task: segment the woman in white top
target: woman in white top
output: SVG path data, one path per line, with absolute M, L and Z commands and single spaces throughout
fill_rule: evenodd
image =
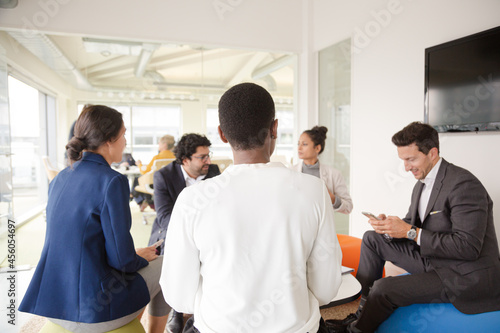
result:
M 340 171 L 328 165 L 320 163 L 318 157 L 323 151 L 325 146 L 326 134 L 328 130 L 325 126 L 316 126 L 311 129 L 304 131 L 299 138 L 298 147 L 298 155 L 301 161 L 292 168 L 300 172 L 312 175 L 322 179 L 326 185 L 335 211 L 341 213 L 348 214 L 352 211 L 353 205 L 352 200 L 350 196 L 344 179 Z

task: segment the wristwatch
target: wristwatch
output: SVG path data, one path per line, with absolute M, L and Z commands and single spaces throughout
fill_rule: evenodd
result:
M 417 230 L 416 232 L 417 227 L 413 225 L 412 225 L 410 230 L 407 233 L 407 238 L 411 240 L 414 240 L 415 239 L 417 235 Z

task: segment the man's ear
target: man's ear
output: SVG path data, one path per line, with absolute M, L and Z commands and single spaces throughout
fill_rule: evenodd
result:
M 431 154 L 431 158 L 433 159 L 437 157 L 438 158 L 439 158 L 439 154 L 438 149 L 437 147 L 434 147 L 430 149 L 429 153 Z
M 218 128 L 218 132 L 220 137 L 222 141 L 222 142 L 227 143 L 228 143 L 228 141 L 225 136 L 220 127 L 219 125 Z
M 271 138 L 276 139 L 277 137 L 278 120 L 279 119 L 276 119 L 272 122 L 271 127 Z

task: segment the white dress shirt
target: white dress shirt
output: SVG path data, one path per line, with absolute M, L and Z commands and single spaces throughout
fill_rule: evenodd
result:
M 420 219 L 423 224 L 423 221 L 432 190 L 438 171 L 442 161 L 441 157 L 436 164 L 427 175 L 423 180 L 419 180 L 424 184 L 419 201 L 418 212 Z M 421 231 L 417 238 L 417 244 L 420 245 Z
M 206 176 L 206 173 L 205 175 L 201 175 L 196 178 L 193 178 L 190 176 L 188 174 L 184 169 L 184 167 L 185 166 L 181 165 L 181 170 L 186 183 L 186 187 L 188 187 L 197 183 L 203 180 Z
M 341 282 L 341 261 L 342 255 L 335 231 L 333 209 L 326 187 L 320 179 L 289 170 L 281 163 L 243 164 L 229 166 L 220 176 L 206 180 L 183 190 L 176 201 L 166 238 L 164 260 L 160 282 L 165 299 L 176 310 L 183 313 L 194 313 L 194 326 L 203 333 L 218 332 L 300 333 L 317 332 L 320 318 L 319 306 L 329 303 L 335 297 Z

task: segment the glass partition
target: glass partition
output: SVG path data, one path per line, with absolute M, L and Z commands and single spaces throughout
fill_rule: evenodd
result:
M 340 170 L 346 181 L 348 188 L 350 188 L 350 149 L 351 151 L 350 139 L 351 133 L 350 128 L 351 110 L 350 106 L 351 102 L 351 58 L 350 56 L 351 40 L 347 39 L 337 44 L 331 46 L 319 52 L 319 124 L 328 127 L 327 140 L 325 146 L 325 151 L 320 155 L 321 162 L 331 165 L 336 169 Z M 349 234 L 349 215 L 336 213 L 335 217 L 336 225 L 336 229 L 338 233 Z

